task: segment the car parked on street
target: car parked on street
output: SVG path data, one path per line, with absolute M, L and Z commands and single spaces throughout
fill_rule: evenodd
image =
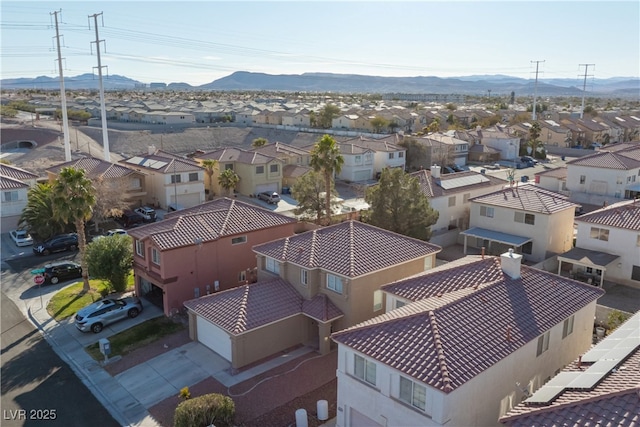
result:
M 261 200 L 265 201 L 270 204 L 277 204 L 281 200 L 279 194 L 276 192 L 262 192 L 258 194 L 258 198 Z
M 75 317 L 75 325 L 80 331 L 98 333 L 102 331 L 105 326 L 126 318 L 135 318 L 142 312 L 143 308 L 142 304 L 139 298 L 135 297 L 128 297 L 120 299 L 106 299 L 100 300 L 78 311 Z
M 75 251 L 78 247 L 78 235 L 75 233 L 70 233 L 66 234 L 58 235 L 33 246 L 33 252 L 38 255 L 49 255 L 50 253 L 66 251 Z
M 33 240 L 29 233 L 25 230 L 12 230 L 9 234 L 14 242 L 18 247 L 29 246 L 33 244 Z
M 153 208 L 146 206 L 141 207 L 137 208 L 133 211 L 141 215 L 144 219 L 144 221 L 149 223 L 151 222 L 155 222 L 157 218 L 156 212 Z
M 44 268 L 43 276 L 45 279 L 45 284 L 58 284 L 59 282 L 82 277 L 82 268 L 79 263 L 71 262 L 54 262 L 56 263 L 46 264 Z

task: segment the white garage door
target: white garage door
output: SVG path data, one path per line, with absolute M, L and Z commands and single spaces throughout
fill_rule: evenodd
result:
M 259 194 L 258 193 L 270 191 L 271 192 L 278 192 L 278 184 L 276 183 L 273 183 L 269 184 L 265 184 L 257 185 L 256 187 L 255 194 Z
M 350 421 L 349 425 L 352 427 L 382 427 L 382 425 L 376 422 L 360 412 L 353 408 L 350 408 Z
M 231 343 L 230 336 L 225 331 L 199 316 L 197 316 L 197 333 L 198 341 L 200 342 L 230 362 L 232 358 Z
M 353 175 L 353 181 L 357 182 L 362 181 L 364 181 L 372 179 L 372 170 L 362 170 L 360 171 L 355 171 Z
M 178 194 L 178 204 L 184 208 L 188 208 L 199 205 L 201 203 L 200 198 L 200 193 L 188 193 L 186 194 Z M 175 200 L 175 195 L 171 195 L 170 200 L 173 204 Z

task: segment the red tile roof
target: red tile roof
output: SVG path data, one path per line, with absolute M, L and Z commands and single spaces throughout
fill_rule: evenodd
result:
M 569 279 L 525 266 L 521 266 L 521 278 L 513 279 L 502 272 L 498 258 L 480 259 L 475 258 L 466 263 L 462 262 L 447 274 L 459 281 L 442 288 L 435 296 L 412 303 L 332 335 L 334 340 L 385 364 L 428 385 L 449 393 L 506 357 L 604 294 L 604 290 Z M 414 277 L 405 281 L 414 280 L 417 288 L 439 286 L 422 277 Z M 442 277 L 442 270 L 432 270 L 423 275 Z M 414 293 L 432 295 L 434 291 L 418 291 Z M 481 273 L 482 268 L 493 271 Z M 493 281 L 496 276 L 503 275 L 500 279 Z M 505 339 L 508 330 L 511 339 Z
M 332 320 L 343 315 L 341 311 L 326 298 L 319 296 L 310 301 L 304 300 L 291 284 L 280 278 L 276 278 L 272 280 L 247 285 L 184 302 L 186 307 L 205 319 L 232 334 L 237 335 L 298 314 L 305 314 L 321 321 Z
M 0 176 L 0 189 L 5 190 L 9 190 L 23 188 L 27 188 L 30 186 L 29 185 L 19 180 L 5 176 Z
M 549 169 L 536 173 L 535 172 L 535 176 L 539 176 L 552 177 L 566 180 L 567 176 L 567 168 L 565 167 L 558 167 L 556 168 Z
M 210 152 L 202 154 L 197 156 L 198 159 L 212 159 L 221 162 L 235 162 L 254 165 L 263 165 L 273 161 L 277 161 L 280 162 L 281 160 L 275 157 L 269 156 L 256 151 L 250 151 L 232 147 L 227 148 L 223 148 Z
M 22 181 L 36 179 L 38 178 L 38 175 L 23 169 L 19 168 L 15 166 L 0 163 L 0 176 L 2 176 Z
M 115 178 L 124 177 L 136 172 L 129 168 L 107 161 L 91 157 L 85 157 L 67 162 L 49 168 L 45 171 L 58 175 L 62 168 L 69 167 L 85 170 L 87 178 L 94 178 L 98 177 L 109 178 Z
M 593 167 L 606 169 L 629 170 L 640 168 L 640 143 L 623 149 L 615 150 L 615 148 L 610 148 L 611 151 L 602 150 L 590 155 L 575 159 L 567 162 L 567 165 L 573 165 Z
M 296 222 L 297 220 L 251 204 L 228 198 L 222 198 L 166 215 L 164 220 L 130 230 L 129 234 L 136 239 L 150 238 L 160 250 L 165 250 L 194 245 L 199 241 L 206 242 L 216 240 L 222 237 L 247 233 L 254 231 Z
M 348 277 L 356 277 L 439 252 L 442 248 L 426 242 L 401 235 L 356 221 L 347 221 L 339 224 L 318 229 L 259 245 L 253 248 L 256 253 L 281 261 L 286 261 L 307 268 L 319 268 Z
M 574 209 L 578 205 L 569 201 L 566 196 L 547 190 L 541 188 L 531 184 L 525 184 L 469 199 L 470 201 L 483 204 L 527 211 L 539 213 L 550 214 L 562 211 L 568 209 Z
M 583 222 L 636 231 L 640 231 L 640 200 L 626 200 L 597 210 L 580 216 L 575 218 L 575 222 Z

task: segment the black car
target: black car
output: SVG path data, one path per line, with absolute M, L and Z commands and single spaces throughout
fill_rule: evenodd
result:
M 76 233 L 69 233 L 55 236 L 38 244 L 34 245 L 33 250 L 34 253 L 40 255 L 47 255 L 54 252 L 69 251 L 75 251 L 78 247 L 78 237 Z
M 45 265 L 43 275 L 45 279 L 45 283 L 56 284 L 62 281 L 82 277 L 82 269 L 80 265 L 74 262 L 57 262 L 55 263 Z
M 116 220 L 125 228 L 129 228 L 137 226 L 145 223 L 145 218 L 137 212 L 129 210 L 127 210 Z

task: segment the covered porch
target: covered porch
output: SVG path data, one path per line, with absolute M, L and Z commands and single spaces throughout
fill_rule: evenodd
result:
M 466 256 L 468 247 L 468 238 L 471 237 L 482 240 L 482 244 L 480 246 L 486 248 L 488 254 L 499 253 L 505 252 L 507 249 L 511 248 L 518 253 L 522 253 L 522 247 L 530 243 L 534 240 L 529 237 L 512 234 L 486 229 L 479 227 L 473 227 L 460 233 L 464 237 L 463 252 Z
M 558 274 L 561 275 L 563 263 L 569 263 L 573 266 L 570 272 L 570 277 L 596 286 L 603 287 L 605 273 L 608 265 L 619 259 L 619 256 L 597 251 L 580 248 L 574 248 L 566 252 L 557 256 L 558 262 Z

